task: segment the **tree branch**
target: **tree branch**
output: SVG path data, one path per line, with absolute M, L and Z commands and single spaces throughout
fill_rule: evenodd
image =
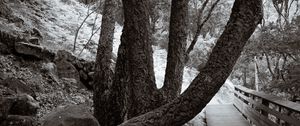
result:
M 271 68 L 270 60 L 268 55 L 265 51 L 264 53 L 267 61 L 267 66 L 270 73 L 273 78 L 275 77 L 274 73 Z
M 188 20 L 187 22 L 188 16 L 188 0 L 172 0 L 171 12 L 170 23 L 170 29 L 169 38 L 168 49 L 167 64 L 165 77 L 164 84 L 162 88 L 162 92 L 164 97 L 164 100 L 168 102 L 180 95 L 183 76 L 185 52 L 186 47 L 187 43 L 187 26 Z
M 220 0 L 217 0 L 212 6 L 207 16 L 203 22 L 201 24 L 200 21 L 201 23 L 202 13 L 199 13 L 198 20 L 198 22 L 197 27 L 198 27 L 196 32 L 193 38 L 193 40 L 188 48 L 186 52 L 186 56 L 188 56 L 193 49 L 198 39 L 198 35 L 199 36 L 204 25 L 208 20 L 210 18 L 213 11 L 216 6 Z
M 80 30 L 86 21 L 89 17 L 91 15 L 95 12 L 96 12 L 96 9 L 92 11 L 93 12 L 88 13 L 86 17 L 84 19 L 80 25 L 77 29 L 75 35 L 73 47 L 73 50 L 71 51 L 75 52 L 76 48 L 77 38 Z
M 101 28 L 102 27 L 97 27 L 99 28 L 95 29 L 96 25 L 96 22 L 98 18 L 98 15 L 95 16 L 97 17 L 95 17 L 92 29 L 92 32 L 87 42 L 84 46 L 83 48 L 78 55 L 78 57 L 81 55 L 84 50 L 85 49 L 86 49 L 88 45 L 91 41 L 93 37 Z

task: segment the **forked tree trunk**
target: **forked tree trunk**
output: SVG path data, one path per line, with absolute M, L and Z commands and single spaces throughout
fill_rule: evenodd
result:
M 172 0 L 171 12 L 170 23 L 170 29 L 169 38 L 168 49 L 167 64 L 165 77 L 164 84 L 162 88 L 164 99 L 164 103 L 172 100 L 180 95 L 183 76 L 184 65 L 185 53 L 187 42 L 187 29 L 188 23 L 187 25 L 188 15 L 188 6 L 189 0 Z
M 212 52 L 205 67 L 201 69 L 199 74 L 192 82 L 189 88 L 181 95 L 175 99 L 171 102 L 145 114 L 139 116 L 131 119 L 120 125 L 122 126 L 178 126 L 182 125 L 190 120 L 200 112 L 212 98 L 216 94 L 219 89 L 224 83 L 230 74 L 237 60 L 241 53 L 245 44 L 252 34 L 257 26 L 261 22 L 262 16 L 262 0 L 236 0 L 232 9 L 232 13 L 224 31 L 218 40 L 216 45 L 212 51 Z M 124 30 L 125 31 L 132 29 L 128 25 L 130 23 L 125 23 Z M 144 28 L 140 25 L 139 27 L 135 27 L 134 31 L 139 31 Z M 132 5 L 136 1 L 130 0 L 131 1 L 124 0 L 128 4 Z M 125 8 L 125 14 L 133 9 Z M 135 24 L 141 20 L 134 20 L 130 24 L 131 24 Z M 142 20 L 144 15 L 135 15 L 138 16 L 143 16 L 141 17 L 134 17 Z M 123 33 L 123 37 L 132 35 Z M 132 16 L 133 15 L 125 15 L 125 17 Z M 141 9 L 139 8 L 135 8 L 136 10 Z
M 116 101 L 123 98 L 119 98 L 113 95 L 116 92 L 120 92 L 120 90 L 115 90 L 118 85 L 112 85 L 112 79 L 113 73 L 111 69 L 112 61 L 111 63 L 112 55 L 112 49 L 115 21 L 116 0 L 106 0 L 105 2 L 102 21 L 101 28 L 100 38 L 99 40 L 96 59 L 95 70 L 94 95 L 93 94 L 94 106 L 95 109 L 94 114 L 101 126 L 107 126 L 120 124 L 123 120 L 123 116 L 122 111 L 124 105 L 117 104 Z

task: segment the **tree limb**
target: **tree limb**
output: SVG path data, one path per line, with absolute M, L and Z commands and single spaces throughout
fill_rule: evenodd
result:
M 267 64 L 268 69 L 270 73 L 273 78 L 275 77 L 274 73 L 271 67 L 270 60 L 268 55 L 265 51 L 264 53 L 266 58 Z
M 84 46 L 83 48 L 78 55 L 78 57 L 81 55 L 84 50 L 85 49 L 86 49 L 88 45 L 91 41 L 93 37 L 97 32 L 98 34 L 98 32 L 101 28 L 102 27 L 98 27 L 96 30 L 95 26 L 96 28 L 96 22 L 98 18 L 98 15 L 95 16 L 97 17 L 95 17 L 92 29 L 92 32 L 87 42 Z
M 91 15 L 95 12 L 97 11 L 95 10 L 93 10 L 93 11 L 87 14 L 87 15 L 81 23 L 79 27 L 78 27 L 76 31 L 74 40 L 73 49 L 72 51 L 75 52 L 76 48 L 77 38 L 80 30 L 86 21 L 89 17 Z
M 172 0 L 171 12 L 170 23 L 170 28 L 168 48 L 167 63 L 164 84 L 161 90 L 163 94 L 165 102 L 166 101 L 170 101 L 179 96 L 181 92 L 181 88 L 183 76 L 185 52 L 187 43 L 187 28 L 188 20 L 187 22 L 188 16 L 188 0 Z
M 198 27 L 196 32 L 193 38 L 193 40 L 188 48 L 186 52 L 186 56 L 188 56 L 193 49 L 198 39 L 198 35 L 199 36 L 204 25 L 208 20 L 210 18 L 213 11 L 216 6 L 220 0 L 218 0 L 212 5 L 211 9 L 210 9 L 208 14 L 204 21 L 203 20 L 201 24 L 200 21 L 201 23 L 202 13 L 204 12 L 199 13 L 197 27 Z

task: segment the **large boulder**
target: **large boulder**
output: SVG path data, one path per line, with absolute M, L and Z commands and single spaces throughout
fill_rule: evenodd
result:
M 67 105 L 67 106 L 60 108 L 57 109 L 47 115 L 46 115 L 45 119 L 42 124 L 42 126 L 100 126 L 98 122 L 95 117 L 91 114 L 90 113 L 87 107 L 80 105 Z
M 52 52 L 46 49 L 41 46 L 30 43 L 22 42 L 19 42 L 15 43 L 15 49 L 17 53 L 30 56 L 33 56 L 40 59 L 47 59 L 51 61 L 54 60 L 55 54 Z
M 60 59 L 62 60 L 56 60 L 55 62 L 57 70 L 57 74 L 59 78 L 67 78 L 76 80 L 76 86 L 79 88 L 84 88 L 84 86 L 81 82 L 80 79 L 80 75 L 76 68 L 73 65 L 73 64 L 68 61 L 64 59 Z
M 11 98 L 15 101 L 14 102 L 9 111 L 9 114 L 14 115 L 32 116 L 35 116 L 37 113 L 37 109 L 38 111 L 39 106 L 38 102 L 33 99 L 34 98 L 29 95 L 25 94 L 21 95 L 16 96 L 18 97 L 13 97 Z
M 16 115 L 29 116 L 33 116 L 37 114 L 37 111 L 39 107 L 38 103 L 29 95 L 25 94 L 21 94 L 23 95 L 10 96 L 6 97 L 2 97 L 0 101 L 0 114 L 2 117 L 3 118 L 7 117 L 9 115 Z
M 63 50 L 58 50 L 57 53 L 54 61 L 55 61 L 57 67 L 58 75 L 62 78 L 72 78 L 76 80 L 77 82 L 81 83 L 80 86 L 83 86 L 87 88 L 88 89 L 92 89 L 92 85 L 94 77 L 93 75 L 95 68 L 94 69 L 95 62 L 93 61 L 87 61 L 83 59 L 78 58 L 71 53 L 67 51 Z
M 28 126 L 26 125 L 30 123 L 26 123 L 28 122 L 32 122 L 27 117 L 33 116 L 34 116 L 37 114 L 37 110 L 39 107 L 38 103 L 30 96 L 25 94 L 21 95 L 19 95 L 13 96 L 15 95 L 10 96 L 0 97 L 0 126 L 9 126 L 11 125 L 6 125 L 7 123 L 10 124 L 15 124 L 10 126 L 23 126 Z M 20 122 L 25 122 L 21 125 L 21 123 Z M 25 117 L 27 118 L 23 119 L 23 117 Z M 11 116 L 14 115 L 16 116 Z
M 58 77 L 63 78 L 75 79 L 76 81 L 76 86 L 80 88 L 84 88 L 85 87 L 80 80 L 80 74 L 78 70 L 71 62 L 76 60 L 76 57 L 72 55 L 72 54 L 68 52 L 63 50 L 59 50 L 57 53 L 54 61 L 56 66 Z
M 0 85 L 2 85 L 14 91 L 16 95 L 17 94 L 27 94 L 33 96 L 31 97 L 36 97 L 35 92 L 28 86 L 22 81 L 16 78 L 12 77 L 11 78 L 7 78 L 2 81 L 0 81 Z

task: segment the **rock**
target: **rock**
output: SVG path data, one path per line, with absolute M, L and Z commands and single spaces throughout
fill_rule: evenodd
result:
M 0 80 L 3 80 L 7 78 L 5 74 L 2 72 L 0 72 Z M 1 83 L 1 82 L 0 81 L 0 83 Z
M 11 49 L 5 44 L 0 42 L 0 53 L 5 54 L 9 54 L 11 51 Z
M 98 122 L 94 116 L 88 111 L 87 107 L 79 105 L 69 105 L 62 108 L 59 108 L 50 113 L 46 116 L 44 122 L 43 120 L 42 126 L 100 126 Z
M 36 45 L 24 42 L 18 42 L 16 43 L 15 44 L 15 49 L 17 53 L 25 55 L 33 56 L 40 59 L 47 59 L 51 61 L 54 60 L 55 54 L 48 50 L 38 45 Z
M 40 44 L 39 40 L 40 42 L 39 38 L 35 37 L 33 37 L 29 39 L 28 42 L 35 45 L 40 45 Z
M 36 115 L 37 113 L 37 111 L 39 107 L 38 102 L 33 99 L 30 95 L 25 94 L 23 95 L 19 95 L 16 97 L 12 97 L 12 98 L 14 101 L 14 103 L 11 108 L 9 112 L 9 114 L 15 115 L 32 116 Z
M 55 75 L 56 75 L 57 71 L 56 69 L 56 65 L 54 63 L 50 62 L 51 63 L 43 63 L 42 66 L 41 71 L 47 73 L 51 73 Z
M 28 116 L 11 115 L 9 115 L 6 120 L 3 121 L 0 125 L 1 126 L 34 126 L 34 122 L 32 117 Z
M 33 27 L 31 34 L 31 36 L 34 36 L 38 38 L 43 39 L 43 37 L 41 33 L 38 29 L 34 28 Z
M 8 88 L 3 86 L 4 85 L 0 85 L 0 96 L 4 97 L 5 96 L 9 96 L 17 94 L 12 90 Z M 0 84 L 2 82 L 0 79 Z
M 34 56 L 38 58 L 42 59 L 42 55 L 41 55 L 43 51 L 43 48 L 40 46 L 28 43 L 22 42 L 18 42 L 15 44 L 15 48 L 17 52 L 18 53 L 26 55 L 29 55 Z
M 9 115 L 14 115 L 29 116 L 33 116 L 37 114 L 38 105 L 37 103 L 31 96 L 27 95 L 19 95 L 15 96 L 11 95 L 12 96 L 5 97 L 1 97 L 0 100 L 0 122 L 4 122 L 3 121 L 8 119 L 9 117 Z
M 80 73 L 80 78 L 86 81 L 87 79 L 88 81 L 88 76 L 85 72 L 81 70 Z
M 72 62 L 76 60 L 77 58 L 69 52 L 64 50 L 61 50 L 57 51 L 56 59 L 58 60 L 62 59 L 66 59 L 68 61 Z
M 89 71 L 88 76 L 93 77 L 95 73 L 96 72 L 90 72 Z
M 89 88 L 90 86 L 92 90 L 93 88 L 94 83 L 95 82 L 92 81 L 88 82 Z
M 54 63 L 56 64 L 58 77 L 63 78 L 72 78 L 76 80 L 78 84 L 79 82 L 80 84 L 80 77 L 79 73 L 75 67 L 71 63 L 64 59 L 57 61 Z
M 35 92 L 28 86 L 22 81 L 16 78 L 12 77 L 13 78 L 7 78 L 0 82 L 0 85 L 2 85 L 14 91 L 16 95 L 17 94 L 28 94 L 32 96 L 32 97 L 36 97 Z
M 11 107 L 14 102 L 14 101 L 13 99 L 3 98 L 5 97 L 0 97 L 0 122 L 2 122 L 7 119 L 8 115 L 9 115 L 9 111 Z
M 77 59 L 74 63 L 75 67 L 78 69 L 83 69 L 83 67 L 82 63 L 78 60 Z

